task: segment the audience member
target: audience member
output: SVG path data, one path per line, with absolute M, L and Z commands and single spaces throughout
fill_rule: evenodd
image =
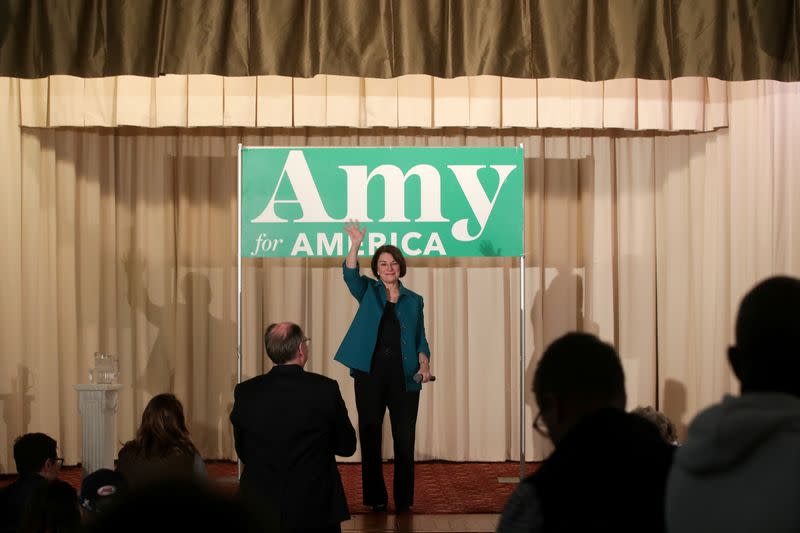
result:
M 341 522 L 350 517 L 343 487 L 334 455 L 351 456 L 357 447 L 355 434 L 336 380 L 303 370 L 309 355 L 308 341 L 299 325 L 285 322 L 269 325 L 264 337 L 267 354 L 275 365 L 269 372 L 241 383 L 234 390 L 235 402 L 230 418 L 234 431 L 236 451 L 244 466 L 240 482 L 242 495 L 271 506 L 280 518 L 281 529 L 286 532 L 315 531 L 320 533 L 341 531 Z
M 134 440 L 127 442 L 119 452 L 118 470 L 122 473 L 130 486 L 134 487 L 171 477 L 193 477 L 200 480 L 207 479 L 207 472 L 203 459 L 191 439 L 186 426 L 182 404 L 173 394 L 163 393 L 153 397 L 146 407 L 142 415 L 142 419 Z
M 678 441 L 677 429 L 671 420 L 662 412 L 657 410 L 651 406 L 639 406 L 631 411 L 631 413 L 640 416 L 654 424 L 658 429 L 663 439 L 670 444 L 677 445 Z
M 210 484 L 199 482 L 190 478 L 172 478 L 137 489 L 133 488 L 100 513 L 86 527 L 87 533 L 175 533 L 183 531 L 194 532 L 260 533 L 277 532 L 276 527 L 258 510 L 231 496 L 212 490 Z
M 126 493 L 127 483 L 121 472 L 103 468 L 91 473 L 82 480 L 80 494 L 80 503 L 82 520 L 85 524 L 95 519 L 98 514 L 103 512 L 114 502 Z
M 24 512 L 18 533 L 77 533 L 81 526 L 81 516 L 79 508 L 77 492 L 68 482 L 57 479 L 46 481 L 43 485 L 39 485 L 34 491 L 30 501 Z
M 13 454 L 18 475 L 16 480 L 0 491 L 0 533 L 12 532 L 17 531 L 25 508 L 28 504 L 34 492 L 37 488 L 58 477 L 62 461 L 57 456 L 57 442 L 48 435 L 41 433 L 29 433 L 16 438 L 13 448 Z
M 534 429 L 551 439 L 556 448 L 536 472 L 521 482 L 507 503 L 498 527 L 499 532 L 531 531 L 536 532 L 656 532 L 664 530 L 663 515 L 664 487 L 674 447 L 663 441 L 654 425 L 642 418 L 624 411 L 626 400 L 623 368 L 615 349 L 592 335 L 581 333 L 570 333 L 553 342 L 545 351 L 536 369 L 533 380 L 533 390 L 540 410 L 534 421 Z
M 776 533 L 800 531 L 800 515 L 797 511 L 797 498 L 800 493 L 800 347 L 800 278 L 773 277 L 759 283 L 741 301 L 735 326 L 735 345 L 729 348 L 728 360 L 742 388 L 739 396 L 726 395 L 721 402 L 699 413 L 690 425 L 686 442 L 677 452 L 668 483 L 666 506 L 668 532 L 723 531 L 729 533 L 763 531 Z

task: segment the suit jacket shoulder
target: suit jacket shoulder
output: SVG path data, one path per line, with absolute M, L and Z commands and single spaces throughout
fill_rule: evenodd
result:
M 334 386 L 338 387 L 338 382 L 335 380 L 326 376 L 312 372 L 303 372 L 309 382 L 329 386 Z

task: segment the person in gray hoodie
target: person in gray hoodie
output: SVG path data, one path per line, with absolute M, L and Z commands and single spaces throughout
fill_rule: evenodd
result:
M 800 511 L 797 504 L 800 493 L 800 279 L 773 276 L 757 285 L 742 299 L 735 326 L 736 345 L 729 348 L 728 357 L 732 368 L 741 385 L 740 396 L 725 396 L 722 402 L 700 413 L 689 426 L 687 442 L 677 451 L 668 480 L 666 503 L 667 532 L 723 531 L 727 533 L 768 531 L 772 533 L 800 531 Z

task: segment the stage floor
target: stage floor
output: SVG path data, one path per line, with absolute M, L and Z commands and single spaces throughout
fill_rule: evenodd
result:
M 423 514 L 410 513 L 401 515 L 385 514 L 369 514 L 355 515 L 349 520 L 341 524 L 343 533 L 365 532 L 369 533 L 392 532 L 437 533 L 486 533 L 495 532 L 500 515 L 493 513 L 483 514 Z
M 415 463 L 415 495 L 412 513 L 416 515 L 457 514 L 496 514 L 501 512 L 516 483 L 501 483 L 499 478 L 519 478 L 519 462 L 456 462 L 428 461 Z M 371 508 L 362 505 L 361 476 L 361 467 L 359 463 L 340 463 L 339 467 L 351 515 L 371 514 Z M 238 482 L 236 475 L 236 464 L 225 462 L 209 462 L 208 467 L 210 477 L 219 483 L 234 488 Z M 389 512 L 393 511 L 392 493 L 393 463 L 384 463 L 384 476 L 389 496 Z M 529 463 L 525 473 L 532 473 L 538 467 L 538 463 Z

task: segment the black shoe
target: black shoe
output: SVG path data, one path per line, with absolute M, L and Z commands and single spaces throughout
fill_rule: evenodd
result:
M 397 505 L 395 506 L 397 514 L 398 513 L 409 513 L 410 511 L 410 505 Z
M 379 504 L 373 505 L 371 506 L 373 512 L 386 512 L 387 508 L 387 504 L 385 503 L 381 503 L 383 504 Z

